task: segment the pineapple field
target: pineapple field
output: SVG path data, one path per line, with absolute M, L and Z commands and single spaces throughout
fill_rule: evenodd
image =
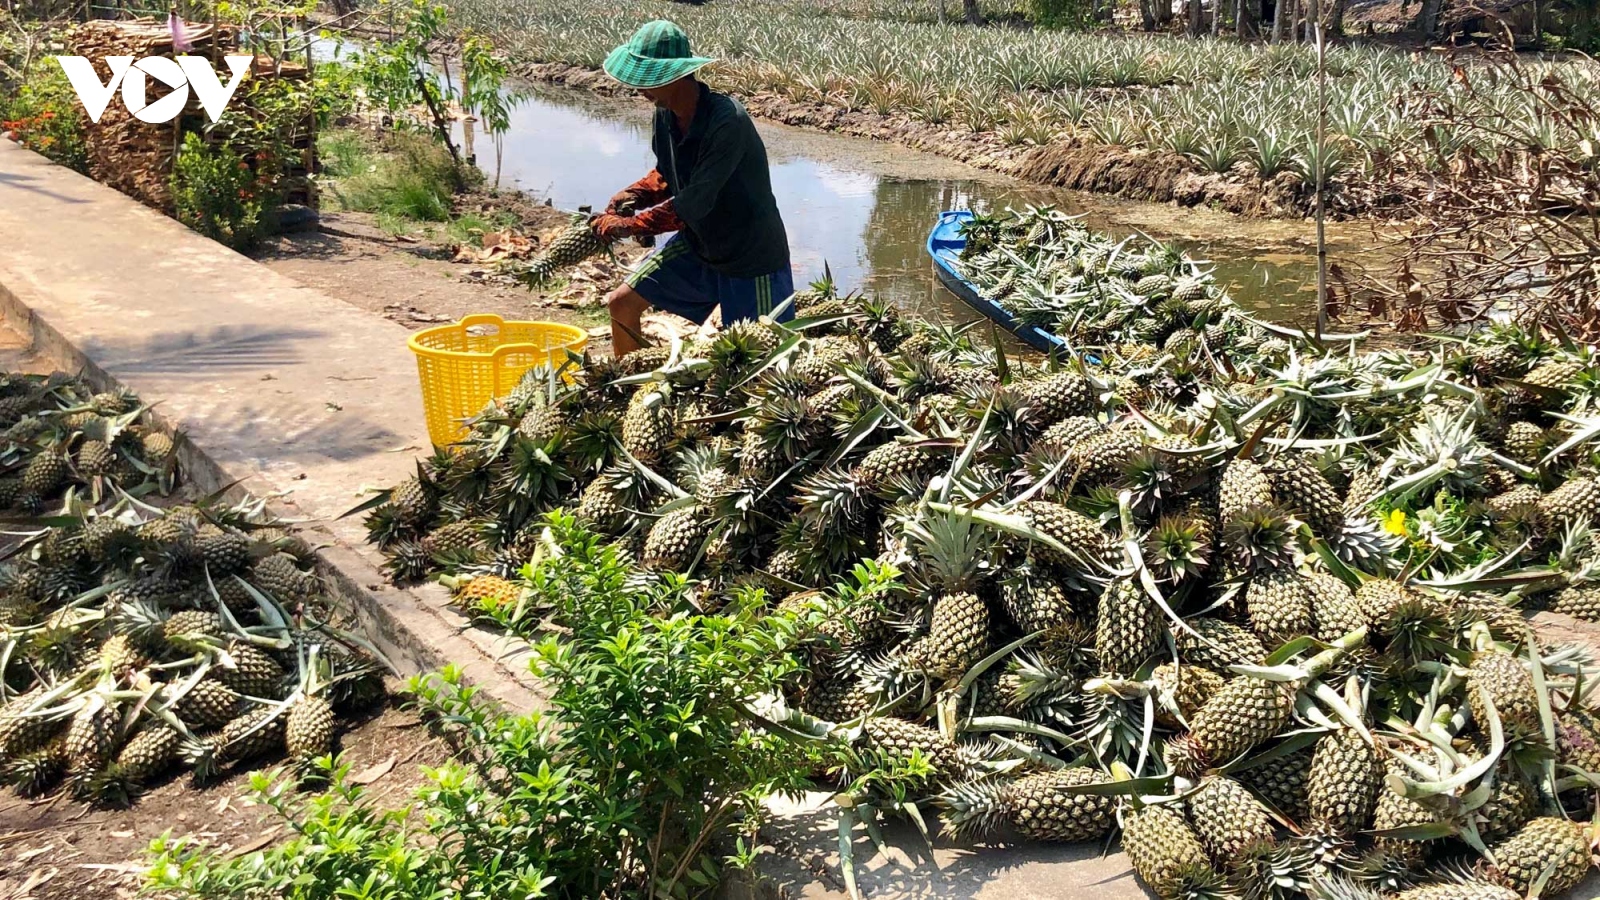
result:
M 696 50 L 719 60 L 708 72 L 711 85 L 740 97 L 754 113 L 781 121 L 896 141 L 1004 171 L 1030 181 L 1139 199 L 1213 203 L 1250 215 L 1307 216 L 1318 174 L 1330 185 L 1328 208 L 1338 214 L 1362 215 L 1391 205 L 1390 182 L 1402 180 L 1409 191 L 1446 165 L 1430 149 L 1449 159 L 1471 154 L 1489 158 L 1530 147 L 1587 157 L 1585 127 L 1562 119 L 1515 80 L 1501 76 L 1472 54 L 1409 53 L 1375 44 L 1340 44 L 1327 51 L 1327 147 L 1317 145 L 1316 54 L 1308 45 L 1244 43 L 919 22 L 854 12 L 845 4 L 752 0 L 702 7 L 656 0 L 627 4 L 557 0 L 547 3 L 462 3 L 457 8 L 462 21 L 493 36 L 518 73 L 612 91 L 603 78 L 584 78 L 641 23 L 655 18 L 673 19 L 692 36 Z M 1596 95 L 1596 69 L 1581 59 L 1529 58 L 1521 62 L 1532 76 L 1585 99 Z M 1465 98 L 1467 108 L 1452 122 L 1432 115 L 1439 94 Z M 1241 185 L 1275 198 L 1264 205 Z M 1494 128 L 1472 128 L 1480 117 Z
M 257 500 L 228 505 L 215 497 L 181 500 L 175 439 L 149 423 L 146 406 L 129 393 L 96 393 L 77 376 L 0 374 L 0 425 L 5 425 L 0 493 L 6 511 L 5 562 L 0 568 L 0 782 L 25 799 L 58 791 L 95 805 L 120 808 L 182 768 L 203 784 L 230 766 L 286 757 L 305 772 L 332 751 L 348 716 L 383 700 L 382 672 L 361 641 L 332 623 L 309 545 L 264 515 Z
M 745 322 L 615 359 L 584 358 L 536 371 L 474 418 L 461 445 L 441 449 L 367 508 L 367 529 L 397 583 L 441 579 L 464 609 L 516 634 L 539 633 L 551 612 L 539 603 L 540 562 L 559 555 L 546 514 L 559 508 L 608 541 L 636 589 L 683 583 L 698 610 L 764 607 L 777 629 L 811 615 L 801 674 L 761 702 L 760 729 L 800 741 L 843 741 L 848 762 L 814 774 L 817 786 L 836 792 L 843 835 L 893 816 L 966 843 L 1002 838 L 1105 843 L 1115 832 L 1144 885 L 1158 897 L 1507 898 L 1568 892 L 1589 874 L 1600 764 L 1600 715 L 1593 710 L 1594 650 L 1546 641 L 1524 616 L 1540 609 L 1600 622 L 1599 359 L 1559 334 L 1508 321 L 1467 333 L 1367 349 L 1361 336 L 1311 335 L 1257 321 L 1231 302 L 1204 266 L 1152 241 L 1113 241 L 1046 207 L 976 219 L 965 264 L 989 293 L 1072 341 L 1074 359 L 1016 357 L 979 331 L 910 322 L 886 302 L 819 284 L 797 295 L 794 323 Z

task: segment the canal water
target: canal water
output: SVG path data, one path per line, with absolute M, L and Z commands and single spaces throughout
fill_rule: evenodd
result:
M 1094 226 L 1121 235 L 1137 231 L 1184 246 L 1195 258 L 1209 261 L 1236 301 L 1276 320 L 1301 321 L 1315 314 L 1314 226 L 1308 221 L 1256 221 L 1208 210 L 1106 199 L 1077 192 L 1046 189 L 893 144 L 758 122 L 771 161 L 773 188 L 788 230 L 797 284 L 822 277 L 825 264 L 842 290 L 858 289 L 888 296 L 904 308 L 940 321 L 963 321 L 974 315 L 936 282 L 925 248 L 926 236 L 939 211 L 964 208 L 990 210 L 1012 205 L 1048 203 L 1085 217 Z M 524 87 L 527 96 L 516 108 L 499 157 L 501 185 L 517 187 L 563 208 L 602 207 L 613 193 L 647 172 L 653 164 L 649 148 L 650 107 L 642 101 L 602 98 L 579 90 L 549 86 Z M 496 148 L 480 134 L 476 143 L 478 164 L 494 177 Z M 1335 230 L 1332 255 L 1354 253 L 1354 242 Z

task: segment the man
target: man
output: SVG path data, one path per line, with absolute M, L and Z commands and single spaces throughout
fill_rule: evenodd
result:
M 614 79 L 639 91 L 656 105 L 652 139 L 656 169 L 614 197 L 604 214 L 594 217 L 593 229 L 604 240 L 677 232 L 607 297 L 612 323 L 613 352 L 619 356 L 636 349 L 642 311 L 653 306 L 701 323 L 720 305 L 723 324 L 767 315 L 794 292 L 786 234 L 772 192 L 765 148 L 749 116 L 736 100 L 712 91 L 693 74 L 712 60 L 691 55 L 687 36 L 672 22 L 656 21 L 645 25 L 606 58 L 603 69 Z

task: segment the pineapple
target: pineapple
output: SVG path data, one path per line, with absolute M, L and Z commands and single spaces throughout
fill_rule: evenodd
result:
M 75 462 L 78 473 L 85 478 L 100 477 L 110 475 L 116 470 L 118 460 L 111 448 L 105 442 L 97 440 L 84 440 L 77 451 Z
M 891 442 L 880 446 L 869 452 L 854 469 L 854 475 L 867 493 L 877 493 L 886 489 L 894 482 L 903 479 L 916 483 L 931 475 L 936 464 L 936 460 L 928 449 L 914 445 Z
M 1529 421 L 1515 421 L 1508 426 L 1502 443 L 1507 456 L 1514 460 L 1529 465 L 1535 465 L 1543 454 L 1547 441 L 1547 430 Z
M 1489 722 L 1486 699 L 1491 700 L 1500 719 L 1507 732 L 1531 733 L 1539 728 L 1539 704 L 1532 676 L 1522 662 L 1508 653 L 1496 650 L 1477 654 L 1468 669 L 1466 683 L 1467 697 L 1474 721 L 1483 733 L 1488 734 Z
M 1233 459 L 1223 470 L 1218 489 L 1218 509 L 1220 517 L 1225 523 L 1254 508 L 1269 506 L 1272 502 L 1272 483 L 1260 466 L 1247 459 Z
M 275 753 L 284 748 L 285 734 L 285 717 L 276 707 L 257 707 L 227 722 L 217 737 L 217 758 L 221 763 L 246 760 Z
M 1571 382 L 1587 368 L 1584 362 L 1577 360 L 1550 359 L 1539 364 L 1519 380 L 1534 387 L 1565 392 L 1571 388 Z
M 580 496 L 575 514 L 584 523 L 601 532 L 614 533 L 622 528 L 626 512 L 614 479 L 610 474 L 603 473 L 587 485 Z
M 562 435 L 567 429 L 570 423 L 570 418 L 565 410 L 559 405 L 546 405 L 542 402 L 535 405 L 524 414 L 517 427 L 517 435 L 538 445 L 545 446 Z
M 1074 608 L 1065 591 L 1059 584 L 1039 574 L 1024 570 L 1002 582 L 1000 589 L 1001 606 L 1012 623 L 1024 634 L 1052 629 L 1074 618 Z
M 1438 815 L 1422 804 L 1386 787 L 1379 787 L 1372 815 L 1371 830 L 1380 831 L 1432 824 L 1438 821 Z M 1413 867 L 1421 863 L 1427 854 L 1427 843 L 1423 841 L 1378 836 L 1375 843 L 1378 848 Z M 1410 772 L 1404 765 L 1396 760 L 1390 760 L 1385 765 L 1386 775 L 1405 776 Z
M 236 716 L 241 700 L 241 695 L 219 681 L 203 677 L 177 702 L 174 712 L 187 724 L 195 728 L 213 728 L 222 726 Z
M 10 756 L 22 755 L 42 748 L 64 727 L 66 721 L 57 715 L 41 714 L 55 704 L 48 702 L 46 686 L 40 685 L 14 698 L 0 709 L 0 753 Z
M 1387 480 L 1378 467 L 1365 467 L 1356 471 L 1351 478 L 1344 499 L 1343 508 L 1347 515 L 1356 515 L 1367 514 L 1369 505 L 1387 488 Z
M 491 612 L 513 606 L 521 598 L 522 590 L 518 584 L 493 575 L 481 575 L 473 578 L 457 588 L 454 595 L 455 602 L 466 609 Z
M 1245 593 L 1245 603 L 1252 629 L 1261 637 L 1266 646 L 1275 647 L 1312 631 L 1312 593 L 1304 576 L 1292 569 L 1278 569 L 1255 575 L 1250 580 Z
M 1338 835 L 1351 835 L 1365 827 L 1372 817 L 1379 790 L 1383 785 L 1383 760 L 1378 751 L 1353 729 L 1346 727 L 1322 737 L 1315 746 L 1307 790 L 1310 822 L 1319 830 Z
M 1114 674 L 1130 674 L 1160 649 L 1163 638 L 1164 614 L 1135 579 L 1121 578 L 1106 586 L 1100 598 L 1096 635 L 1096 651 L 1103 671 Z
M 1354 591 L 1339 578 L 1324 572 L 1315 572 L 1308 576 L 1305 583 L 1311 597 L 1312 629 L 1310 633 L 1322 641 L 1333 641 L 1364 625 L 1366 621 Z
M 657 519 L 647 533 L 643 555 L 643 564 L 648 568 L 660 571 L 684 571 L 692 564 L 717 524 L 702 507 L 692 505 L 687 507 L 669 512 Z
M 484 550 L 483 538 L 476 524 L 468 521 L 459 521 L 438 527 L 427 534 L 421 542 L 421 549 L 427 556 L 436 561 L 453 561 L 474 558 Z
M 1189 778 L 1211 767 L 1224 764 L 1274 736 L 1288 720 L 1293 711 L 1297 687 L 1294 683 L 1273 682 L 1241 675 L 1230 680 L 1192 718 L 1189 732 L 1170 741 L 1166 749 L 1167 763 L 1179 774 Z
M 1413 607 L 1427 602 L 1422 595 L 1410 587 L 1390 579 L 1378 578 L 1363 582 L 1355 591 L 1354 599 L 1366 624 L 1371 627 L 1380 628 L 1393 621 L 1397 614 L 1408 607 Z
M 1503 765 L 1496 770 L 1489 798 L 1474 812 L 1480 837 L 1487 842 L 1493 843 L 1511 836 L 1537 814 L 1540 805 L 1538 793 L 1530 782 L 1514 767 Z
M 624 449 L 638 461 L 647 465 L 654 465 L 667 460 L 677 425 L 675 413 L 665 392 L 657 389 L 642 389 L 633 395 L 623 420 L 622 441 Z
M 313 576 L 300 570 L 295 558 L 285 553 L 275 553 L 258 560 L 252 568 L 251 579 L 253 583 L 281 602 L 288 603 L 308 597 L 312 592 Z
M 1204 894 L 1206 887 L 1218 888 L 1219 876 L 1215 872 L 1200 840 L 1178 811 L 1167 806 L 1149 806 L 1128 814 L 1124 823 L 1123 846 L 1135 871 L 1161 900 L 1175 900 Z
M 1307 819 L 1309 806 L 1308 789 L 1309 775 L 1312 763 L 1312 751 L 1307 749 L 1261 763 L 1238 772 L 1238 779 L 1281 814 L 1296 822 Z
M 1097 405 L 1094 388 L 1088 378 L 1075 373 L 1060 373 L 1035 381 L 1025 383 L 1022 388 L 1027 405 L 1035 412 L 1035 421 L 1042 426 L 1060 422 L 1070 417 L 1080 417 L 1094 414 Z
M 1566 524 L 1578 524 L 1593 523 L 1600 512 L 1600 477 L 1574 477 L 1541 498 L 1537 505 L 1537 512 L 1547 528 L 1554 529 Z
M 800 708 L 805 712 L 822 720 L 833 723 L 847 722 L 859 718 L 874 707 L 874 695 L 857 679 L 829 678 L 814 681 L 804 693 L 800 702 Z
M 954 834 L 963 835 L 989 830 L 1002 821 L 1025 838 L 1033 840 L 1075 842 L 1100 840 L 1109 833 L 1114 823 L 1114 803 L 1110 797 L 1071 793 L 1067 789 L 1107 782 L 1106 775 L 1089 768 L 1078 767 L 1053 770 L 1007 781 L 977 781 L 955 787 L 944 794 L 942 799 L 947 809 L 943 820 Z
M 71 719 L 65 736 L 65 749 L 71 771 L 83 772 L 99 769 L 109 761 L 116 750 L 119 717 L 116 709 L 98 695 L 90 695 Z
M 68 466 L 64 456 L 54 450 L 43 450 L 33 456 L 23 470 L 21 485 L 22 495 L 45 499 L 64 484 L 69 475 Z
M 243 535 L 218 529 L 202 530 L 195 538 L 195 549 L 214 580 L 244 570 L 250 561 L 251 542 Z
M 1213 618 L 1203 617 L 1188 620 L 1187 623 L 1199 637 L 1184 630 L 1174 630 L 1174 636 L 1180 656 L 1189 663 L 1224 672 L 1233 664 L 1258 665 L 1268 653 L 1257 635 L 1233 623 Z
M 1037 444 L 1054 446 L 1064 450 L 1087 440 L 1104 431 L 1103 426 L 1095 419 L 1087 415 L 1076 415 L 1064 418 L 1047 427 L 1037 440 Z
M 291 758 L 301 762 L 312 760 L 332 753 L 335 734 L 335 719 L 333 709 L 328 700 L 320 696 L 304 696 L 291 707 L 285 717 L 284 732 L 285 746 Z
M 181 737 L 175 729 L 163 723 L 152 723 L 141 728 L 133 734 L 117 755 L 114 764 L 117 771 L 135 785 L 144 784 L 161 774 L 177 760 Z
M 1068 549 L 1065 555 L 1043 544 L 1031 548 L 1036 557 L 1044 563 L 1079 570 L 1104 564 L 1113 552 L 1113 540 L 1094 521 L 1059 504 L 1041 501 L 1028 501 L 1017 505 L 1014 511 L 1023 516 L 1031 528 L 1053 539 Z
M 1312 463 L 1300 456 L 1285 455 L 1274 460 L 1265 467 L 1273 490 L 1286 508 L 1300 517 L 1320 536 L 1331 537 L 1339 533 L 1343 525 L 1344 513 L 1339 495 L 1323 475 Z
M 416 530 L 423 529 L 437 512 L 437 499 L 431 485 L 424 481 L 424 476 L 420 473 L 403 481 L 391 490 L 389 503 L 394 507 L 397 520 L 403 528 Z
M 1544 817 L 1531 820 L 1512 836 L 1490 848 L 1495 863 L 1486 866 L 1485 873 L 1489 879 L 1525 895 L 1547 871 L 1549 877 L 1544 883 L 1543 896 L 1555 896 L 1572 889 L 1588 874 L 1590 867 L 1590 838 L 1583 824 L 1556 817 Z
M 596 235 L 588 220 L 576 219 L 567 227 L 551 238 L 539 254 L 517 276 L 519 280 L 531 286 L 538 286 L 558 272 L 605 250 L 609 244 Z
M 233 665 L 222 664 L 213 669 L 219 680 L 232 689 L 246 696 L 271 699 L 276 697 L 280 691 L 285 673 L 281 665 L 264 651 L 251 644 L 236 641 L 229 644 L 226 652 Z
M 63 738 L 56 737 L 40 748 L 28 752 L 8 755 L 0 768 L 0 783 L 10 784 L 19 797 L 30 798 L 41 795 L 55 785 L 67 771 L 68 762 Z
M 1252 845 L 1273 841 L 1274 826 L 1269 813 L 1249 790 L 1232 778 L 1217 776 L 1205 780 L 1198 789 L 1189 794 L 1185 801 L 1189 822 L 1212 859 L 1222 866 L 1227 866 L 1234 857 Z
M 1507 522 L 1519 525 L 1536 523 L 1543 494 L 1535 485 L 1522 484 L 1488 498 L 1485 504 L 1492 518 L 1500 522 Z
M 898 718 L 879 717 L 867 719 L 863 724 L 861 735 L 867 745 L 889 763 L 902 763 L 910 759 L 914 752 L 919 754 L 933 770 L 933 779 L 938 782 L 946 782 L 969 776 L 977 767 L 977 760 L 970 752 L 950 741 L 934 729 Z
M 1595 775 L 1600 775 L 1600 717 L 1592 710 L 1581 708 L 1569 708 L 1558 715 L 1555 725 L 1558 762 L 1566 766 L 1574 767 Z
M 160 431 L 152 431 L 144 434 L 140 439 L 139 451 L 144 460 L 152 466 L 159 468 L 167 465 L 174 455 L 176 448 L 176 443 L 172 436 Z
M 929 632 L 910 646 L 906 652 L 907 662 L 936 678 L 945 679 L 958 677 L 987 654 L 989 646 L 991 625 L 987 602 L 969 591 L 941 595 L 935 600 Z
M 1166 662 L 1153 669 L 1150 676 L 1160 702 L 1155 711 L 1158 722 L 1171 727 L 1179 727 L 1190 720 L 1222 687 L 1226 680 L 1222 675 L 1208 669 L 1193 665 L 1182 665 Z

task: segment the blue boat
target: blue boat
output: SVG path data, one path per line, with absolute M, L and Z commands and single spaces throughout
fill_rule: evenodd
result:
M 1067 343 L 1055 334 L 1038 327 L 1021 323 L 1001 306 L 985 297 L 979 289 L 962 275 L 957 261 L 966 244 L 961 232 L 962 225 L 975 216 L 968 209 L 942 212 L 928 237 L 927 250 L 934 263 L 936 273 L 944 286 L 972 308 L 1003 327 L 1027 344 L 1040 351 L 1067 350 Z

